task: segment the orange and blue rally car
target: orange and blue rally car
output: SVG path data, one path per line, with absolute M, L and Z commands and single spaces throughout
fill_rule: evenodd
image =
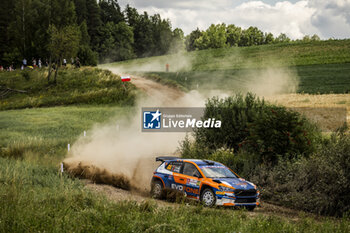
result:
M 162 198 L 166 190 L 176 190 L 184 193 L 189 198 L 200 201 L 206 206 L 211 207 L 216 205 L 227 206 L 240 206 L 252 210 L 260 204 L 259 195 L 256 185 L 239 177 L 237 174 L 227 167 L 220 163 L 208 160 L 190 159 L 185 159 L 174 157 L 157 157 L 155 161 L 160 161 L 161 165 L 154 172 L 151 183 L 151 195 L 155 198 Z

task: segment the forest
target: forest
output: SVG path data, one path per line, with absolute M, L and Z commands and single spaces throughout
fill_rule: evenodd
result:
M 82 65 L 95 65 L 102 63 L 126 60 L 136 58 L 169 54 L 184 50 L 190 51 L 197 50 L 238 46 L 249 46 L 276 43 L 290 42 L 292 40 L 282 33 L 276 37 L 270 33 L 262 31 L 256 27 L 243 28 L 230 24 L 213 24 L 206 30 L 195 29 L 190 34 L 185 36 L 181 28 L 173 29 L 169 19 L 164 19 L 158 14 L 150 15 L 146 12 L 141 13 L 128 4 L 123 10 L 116 0 L 2 0 L 2 6 L 0 10 L 0 65 L 18 67 L 22 64 L 24 58 L 29 61 L 28 66 L 35 59 L 47 60 L 61 64 L 63 60 L 78 57 Z M 303 37 L 303 41 L 321 40 L 317 35 Z

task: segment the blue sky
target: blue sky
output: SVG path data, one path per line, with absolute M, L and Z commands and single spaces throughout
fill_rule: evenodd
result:
M 159 13 L 164 18 L 170 18 L 173 28 L 179 27 L 187 34 L 198 27 L 202 30 L 204 30 L 213 23 L 220 23 L 233 24 L 246 28 L 250 26 L 258 26 L 262 31 L 271 32 L 276 36 L 281 33 L 285 33 L 290 37 L 294 39 L 302 38 L 303 36 L 317 34 L 323 39 L 330 38 L 350 38 L 350 0 L 290 0 L 286 1 L 272 0 L 168 0 L 118 0 L 123 8 L 128 4 L 136 8 L 141 12 L 146 11 L 151 14 Z

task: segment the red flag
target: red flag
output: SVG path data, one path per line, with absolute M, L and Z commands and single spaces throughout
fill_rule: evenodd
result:
M 121 78 L 122 82 L 126 82 L 131 81 L 131 80 L 130 76 L 123 76 L 125 77 L 122 76 Z

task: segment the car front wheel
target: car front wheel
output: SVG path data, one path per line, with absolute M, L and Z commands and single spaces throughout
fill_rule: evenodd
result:
M 200 199 L 204 206 L 209 207 L 211 207 L 215 205 L 216 201 L 216 197 L 214 193 L 211 188 L 207 188 L 202 192 L 201 197 L 201 199 Z
M 152 185 L 151 191 L 151 195 L 153 198 L 160 199 L 162 198 L 163 190 L 163 183 L 162 185 L 161 181 L 157 180 L 158 181 L 154 181 Z

